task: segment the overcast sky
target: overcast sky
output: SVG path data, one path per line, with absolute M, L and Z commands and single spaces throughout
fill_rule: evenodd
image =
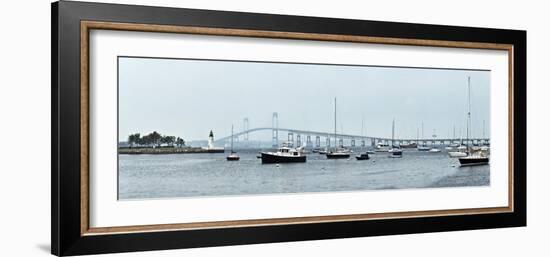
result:
M 483 132 L 483 121 L 486 121 L 486 136 L 490 134 L 490 71 L 348 66 L 218 61 L 140 58 L 120 57 L 119 62 L 119 140 L 124 141 L 131 132 L 145 134 L 155 130 L 162 134 L 180 136 L 187 140 L 205 140 L 212 129 L 217 138 L 229 135 L 233 123 L 236 132 L 242 130 L 244 118 L 248 116 L 250 127 L 271 127 L 272 112 L 279 112 L 279 127 L 330 132 L 334 131 L 334 96 L 338 103 L 338 132 L 360 135 L 364 119 L 364 134 L 369 136 L 390 137 L 392 118 L 396 119 L 396 138 L 414 138 L 424 122 L 424 138 L 431 138 L 434 131 L 439 138 L 452 136 L 454 125 L 458 138 L 460 131 L 465 136 L 468 77 L 471 77 L 472 119 L 473 136 L 481 136 Z M 250 134 L 251 139 L 261 139 L 270 140 L 269 133 Z

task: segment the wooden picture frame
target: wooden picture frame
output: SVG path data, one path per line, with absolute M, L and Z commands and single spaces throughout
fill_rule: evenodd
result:
M 230 12 L 61 1 L 52 4 L 52 234 L 52 255 L 72 255 L 230 245 L 401 234 L 522 226 L 526 225 L 526 31 L 368 21 Z M 477 208 L 427 211 L 359 214 L 204 222 L 95 228 L 89 226 L 89 70 L 89 31 L 94 30 L 110 30 L 215 35 L 260 38 L 273 38 L 324 41 L 482 49 L 496 49 L 508 51 L 509 83 L 508 115 L 509 127 L 509 173 L 508 207 Z

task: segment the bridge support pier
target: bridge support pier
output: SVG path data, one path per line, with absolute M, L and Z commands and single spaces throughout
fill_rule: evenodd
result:
M 276 112 L 274 112 L 272 116 L 272 147 L 277 148 L 278 148 L 278 141 L 279 143 L 278 134 L 278 113 Z
M 294 143 L 294 134 L 292 132 L 288 132 L 288 136 L 287 141 L 290 142 Z
M 320 143 L 320 136 L 316 136 L 315 141 L 315 147 L 319 148 L 321 144 Z

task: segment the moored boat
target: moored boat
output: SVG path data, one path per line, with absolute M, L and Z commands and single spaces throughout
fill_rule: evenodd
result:
M 294 148 L 289 144 L 283 144 L 283 146 L 279 148 L 276 152 L 261 152 L 262 163 L 297 163 L 306 162 L 306 155 L 305 155 L 295 148 Z
M 467 153 L 462 151 L 449 151 L 448 153 L 449 157 L 454 158 L 462 157 L 466 157 L 467 155 Z
M 356 159 L 359 160 L 366 160 L 370 159 L 369 154 L 366 152 L 355 156 Z
M 347 149 L 343 148 L 339 148 L 334 151 L 331 151 L 326 153 L 327 159 L 346 159 L 350 158 L 351 154 L 351 151 Z
M 419 151 L 429 151 L 430 149 L 430 147 L 424 145 L 422 146 L 418 146 L 417 149 Z
M 467 156 L 458 158 L 459 160 L 460 166 L 486 165 L 489 164 L 489 156 L 488 151 L 482 151 L 480 147 L 476 147 L 476 151 L 469 146 L 469 139 L 471 119 L 470 93 L 470 77 L 468 77 L 468 101 L 467 124 L 466 142 L 467 142 L 466 148 L 466 152 Z
M 378 152 L 387 152 L 390 148 L 389 144 L 380 142 L 376 145 L 375 151 Z
M 432 153 L 438 153 L 442 151 L 438 148 L 434 148 L 436 147 L 429 149 L 429 151 L 427 152 Z
M 399 146 L 403 149 L 406 149 L 417 148 L 418 146 L 415 142 L 411 142 L 413 143 L 402 144 Z
M 231 154 L 226 157 L 227 161 L 239 161 L 240 159 L 240 158 L 236 153 L 232 152 Z
M 232 125 L 231 134 L 231 147 L 230 156 L 229 154 L 226 158 L 227 161 L 239 161 L 240 159 L 240 158 L 237 154 L 237 153 L 233 151 L 233 127 Z M 212 132 L 211 133 L 212 135 Z
M 393 148 L 388 151 L 390 153 L 389 157 L 392 158 L 401 158 L 402 156 L 403 151 L 401 149 L 395 148 Z
M 335 149 L 330 151 L 327 150 L 326 154 L 327 159 L 346 159 L 350 158 L 351 154 L 351 150 L 347 149 L 343 147 L 335 147 L 338 145 L 337 140 L 337 106 L 336 97 L 334 100 L 334 141 Z
M 489 156 L 484 154 L 481 152 L 476 152 L 474 153 L 469 153 L 467 156 L 459 158 L 459 162 L 461 166 L 468 166 L 481 165 L 485 165 L 489 164 Z
M 393 144 L 394 143 L 395 125 L 395 118 L 392 122 L 392 132 L 391 147 L 393 147 L 389 150 L 387 151 L 390 153 L 389 157 L 392 158 L 401 158 L 402 156 L 403 151 Z

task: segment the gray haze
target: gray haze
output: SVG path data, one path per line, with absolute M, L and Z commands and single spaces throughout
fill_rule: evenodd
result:
M 271 126 L 272 112 L 279 112 L 279 127 L 334 132 L 334 96 L 338 102 L 338 132 L 360 135 L 364 118 L 364 135 L 390 138 L 392 118 L 396 119 L 396 138 L 415 138 L 423 120 L 425 138 L 431 138 L 434 130 L 439 138 L 452 136 L 455 125 L 457 138 L 460 132 L 465 136 L 467 100 L 467 78 L 471 76 L 472 135 L 482 137 L 484 120 L 486 124 L 485 136 L 490 136 L 490 72 L 486 71 L 344 66 L 329 65 L 185 60 L 120 57 L 119 65 L 119 141 L 125 141 L 130 133 L 146 134 L 155 130 L 162 134 L 183 137 L 186 141 L 207 139 L 209 131 L 213 130 L 217 138 L 229 135 L 233 123 L 236 132 L 242 130 L 244 117 L 249 117 L 250 128 Z M 251 139 L 271 140 L 269 133 L 250 134 Z

